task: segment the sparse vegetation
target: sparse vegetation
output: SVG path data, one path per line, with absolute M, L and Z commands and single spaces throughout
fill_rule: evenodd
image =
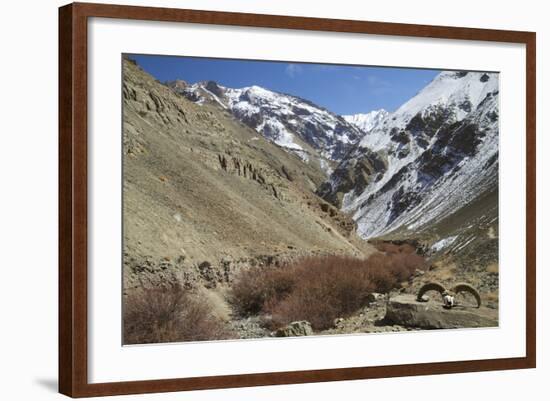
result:
M 406 254 L 415 253 L 416 249 L 411 245 L 406 243 L 399 245 L 389 242 L 380 242 L 374 246 L 381 252 L 389 254 L 393 254 L 402 253 Z
M 296 285 L 297 278 L 294 273 L 295 267 L 287 265 L 279 268 L 273 268 L 255 267 L 241 273 L 231 288 L 230 297 L 230 301 L 237 313 L 243 316 L 255 315 L 265 310 L 267 305 L 272 305 L 284 299 L 293 289 Z
M 231 291 L 230 300 L 236 310 L 243 315 L 264 314 L 266 323 L 272 329 L 297 320 L 308 320 L 314 329 L 323 330 L 332 327 L 335 318 L 348 316 L 367 304 L 367 296 L 373 292 L 386 292 L 400 283 L 409 279 L 416 269 L 424 265 L 424 258 L 414 253 L 399 253 L 375 254 L 365 260 L 340 256 L 308 257 L 280 267 L 267 269 L 255 269 L 243 272 L 236 280 Z
M 225 328 L 224 322 L 212 313 L 212 308 L 207 299 L 174 284 L 155 288 L 141 288 L 132 291 L 124 300 L 124 344 L 138 344 L 189 341 L 212 340 L 231 338 L 230 332 Z

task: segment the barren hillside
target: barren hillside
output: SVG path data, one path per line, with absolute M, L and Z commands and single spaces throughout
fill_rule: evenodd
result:
M 136 272 L 151 271 L 176 275 L 198 271 L 204 275 L 230 275 L 233 269 L 252 260 L 268 264 L 293 256 L 326 253 L 336 253 L 363 256 L 373 249 L 355 236 L 354 223 L 350 218 L 314 194 L 317 187 L 325 178 L 325 173 L 313 164 L 304 163 L 299 156 L 288 152 L 238 121 L 228 112 L 209 105 L 198 106 L 157 81 L 132 62 L 125 59 L 123 91 L 124 188 L 123 192 L 125 273 L 126 284 L 133 281 Z

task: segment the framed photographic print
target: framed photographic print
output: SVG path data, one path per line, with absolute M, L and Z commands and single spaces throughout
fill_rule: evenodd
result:
M 59 392 L 75 397 L 346 380 L 535 367 L 535 33 L 173 9 L 75 3 L 59 8 L 59 216 Z

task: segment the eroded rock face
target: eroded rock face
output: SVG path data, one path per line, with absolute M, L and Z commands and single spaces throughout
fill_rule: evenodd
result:
M 313 331 L 310 323 L 306 321 L 296 321 L 292 322 L 286 326 L 278 329 L 274 333 L 274 337 L 288 337 L 305 336 L 312 335 Z
M 333 173 L 330 180 L 322 184 L 317 191 L 318 195 L 339 208 L 342 207 L 342 200 L 344 195 L 350 191 L 362 192 L 370 184 L 377 181 L 385 173 L 387 166 L 386 160 L 379 153 L 371 151 L 367 149 L 363 149 L 362 156 L 342 162 Z
M 387 304 L 385 321 L 404 326 L 425 329 L 442 329 L 484 327 L 494 327 L 498 326 L 498 311 L 483 307 L 479 308 L 465 307 L 458 306 L 451 309 L 444 309 L 442 302 L 417 302 L 413 294 L 400 294 L 390 299 Z

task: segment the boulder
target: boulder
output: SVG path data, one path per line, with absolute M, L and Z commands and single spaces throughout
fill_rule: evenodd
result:
M 457 306 L 446 310 L 441 302 L 418 302 L 413 294 L 399 294 L 388 301 L 384 320 L 391 323 L 408 327 L 412 327 L 424 329 L 444 329 L 472 327 L 493 327 L 498 326 L 498 311 L 483 307 L 478 308 L 463 306 Z
M 367 301 L 370 303 L 381 301 L 385 298 L 385 294 L 378 293 L 372 292 L 374 293 L 369 293 L 367 297 Z
M 306 321 L 296 321 L 292 322 L 286 326 L 278 329 L 274 333 L 274 337 L 288 337 L 305 336 L 312 335 L 313 331 L 310 323 Z

